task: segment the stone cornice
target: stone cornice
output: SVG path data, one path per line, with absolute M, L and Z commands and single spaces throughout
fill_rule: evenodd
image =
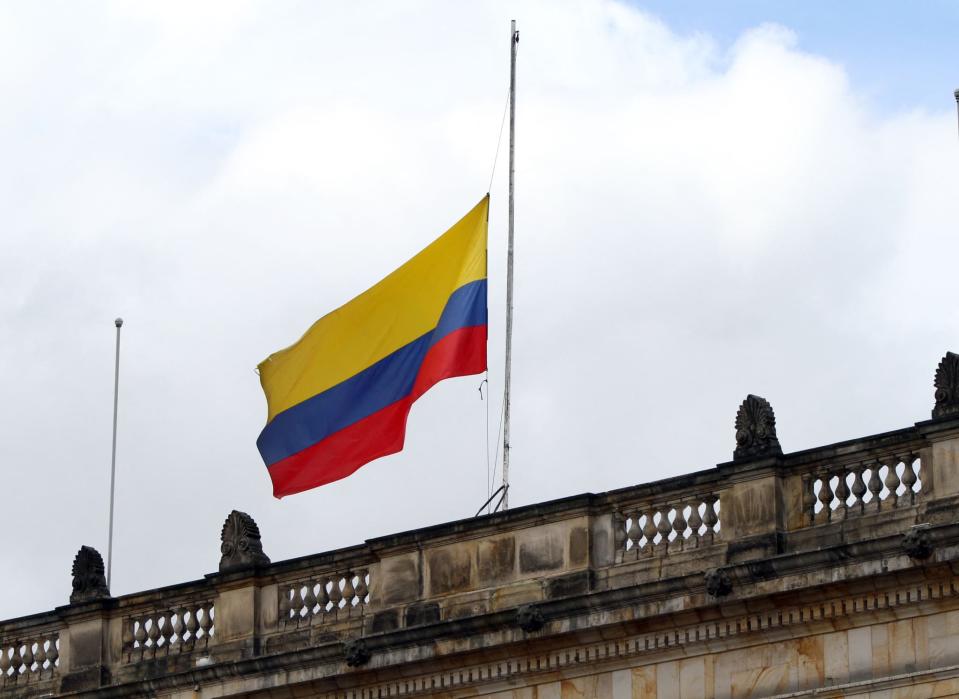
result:
M 428 691 L 437 677 L 444 676 L 442 689 L 452 676 L 456 686 L 490 680 L 489 672 L 504 679 L 525 673 L 571 672 L 577 667 L 586 673 L 597 663 L 632 658 L 639 654 L 664 654 L 696 644 L 705 653 L 717 643 L 748 643 L 752 632 L 763 632 L 763 643 L 781 634 L 788 638 L 798 630 L 828 619 L 847 618 L 866 612 L 921 613 L 921 604 L 929 600 L 952 600 L 959 608 L 959 523 L 929 528 L 937 549 L 934 560 L 918 566 L 900 551 L 898 537 L 890 536 L 864 542 L 772 557 L 757 570 L 755 561 L 725 567 L 734 581 L 734 594 L 718 603 L 705 593 L 701 575 L 688 575 L 537 603 L 546 623 L 541 631 L 528 634 L 515 627 L 515 609 L 364 636 L 374 659 L 365 669 L 346 670 L 340 641 L 223 664 L 218 663 L 188 672 L 96 690 L 96 696 L 131 696 L 195 684 L 300 671 L 323 692 L 328 680 L 376 690 L 420 681 L 416 692 Z M 383 680 L 384 674 L 401 667 L 403 680 Z M 514 665 L 518 656 L 531 660 L 530 669 Z M 686 598 L 688 606 L 677 610 L 670 600 Z M 452 668 L 465 668 L 464 682 Z M 483 660 L 470 660 L 479 652 Z

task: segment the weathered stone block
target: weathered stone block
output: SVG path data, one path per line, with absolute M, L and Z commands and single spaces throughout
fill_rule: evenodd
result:
M 589 550 L 588 541 L 588 532 L 586 527 L 576 527 L 570 532 L 569 541 L 569 551 L 570 565 L 574 566 L 585 565 L 588 561 Z
M 485 586 L 509 580 L 514 576 L 515 572 L 516 545 L 513 537 L 479 542 L 478 551 L 478 575 L 480 584 Z
M 110 685 L 110 674 L 107 668 L 101 666 L 97 666 L 82 670 L 71 672 L 64 675 L 60 685 L 60 692 L 65 693 L 76 692 L 93 689 Z
M 394 630 L 399 628 L 399 612 L 395 609 L 375 613 L 372 617 L 370 628 L 370 633 L 377 633 Z
M 438 603 L 432 602 L 427 602 L 410 605 L 405 612 L 405 626 L 410 627 L 439 622 L 440 618 L 440 612 Z
M 495 591 L 492 598 L 492 610 L 499 610 L 513 608 L 526 603 L 541 601 L 543 597 L 543 587 L 540 581 L 517 584 L 500 588 Z
M 781 534 L 773 533 L 742 537 L 731 541 L 727 549 L 727 555 L 729 562 L 736 562 L 760 559 L 777 555 L 783 547 Z M 772 564 L 768 561 L 763 560 L 750 568 L 750 572 L 758 579 L 765 579 L 774 575 L 774 571 L 766 569 Z
M 722 492 L 721 497 L 723 536 L 733 540 L 740 537 L 776 531 L 781 528 L 777 480 L 775 476 L 770 475 L 759 479 L 737 483 Z
M 449 547 L 431 551 L 427 555 L 429 574 L 429 588 L 432 595 L 468 590 L 471 586 L 472 572 L 472 559 L 469 549 L 465 547 Z
M 546 597 L 551 599 L 588 593 L 592 587 L 592 583 L 593 575 L 592 571 L 582 571 L 550 579 L 546 583 Z
M 68 668 L 71 672 L 97 666 L 103 662 L 104 625 L 101 619 L 95 618 L 72 623 L 69 630 L 70 652 Z
M 256 600 L 256 588 L 251 586 L 222 590 L 215 600 L 216 618 L 216 633 L 218 642 L 222 642 L 240 639 L 252 638 L 254 634 L 254 627 Z
M 616 526 L 612 513 L 592 518 L 590 525 L 589 545 L 591 550 L 590 554 L 591 558 L 590 565 L 597 567 L 612 565 L 615 560 L 614 530 Z
M 385 605 L 400 604 L 410 602 L 420 597 L 421 585 L 419 567 L 414 553 L 404 556 L 385 559 L 380 564 L 380 574 L 372 576 L 373 584 L 379 589 L 375 589 L 376 597 Z
M 551 532 L 541 538 L 523 542 L 520 546 L 520 571 L 524 573 L 554 570 L 562 568 L 564 561 L 563 542 Z
M 931 462 L 928 477 L 926 473 L 926 465 L 929 461 L 923 460 L 923 479 L 932 481 L 930 491 L 935 497 L 940 498 L 959 494 L 959 436 L 935 442 L 928 451 L 931 457 Z

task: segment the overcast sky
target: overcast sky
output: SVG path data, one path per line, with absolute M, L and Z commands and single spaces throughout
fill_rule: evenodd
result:
M 124 316 L 113 593 L 122 594 L 200 577 L 218 567 L 220 524 L 233 507 L 252 513 L 274 561 L 358 543 L 367 538 L 469 516 L 486 497 L 486 416 L 495 434 L 501 404 L 507 172 L 504 149 L 493 181 L 490 226 L 490 403 L 479 400 L 480 376 L 447 381 L 419 400 L 410 417 L 406 449 L 332 485 L 277 501 L 254 444 L 267 412 L 254 368 L 265 356 L 293 342 L 316 319 L 374 283 L 449 227 L 487 192 L 508 81 L 509 19 L 520 23 L 512 506 L 615 488 L 706 468 L 732 458 L 736 406 L 751 391 L 772 401 L 786 452 L 898 428 L 930 417 L 934 367 L 946 349 L 959 350 L 956 285 L 959 157 L 954 89 L 959 86 L 956 4 L 853 3 L 733 3 L 716 13 L 711 2 L 320 3 L 158 2 L 0 4 L 0 489 L 0 619 L 47 609 L 68 602 L 72 558 L 82 543 L 106 553 L 115 316 Z

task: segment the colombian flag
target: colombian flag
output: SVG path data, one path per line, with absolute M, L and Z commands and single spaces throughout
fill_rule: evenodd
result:
M 268 404 L 268 421 L 256 443 L 270 473 L 276 497 L 282 497 L 344 478 L 374 459 L 400 451 L 404 445 L 407 417 L 413 402 L 441 380 L 483 372 L 487 367 L 487 269 L 486 256 L 489 195 L 429 246 L 370 289 L 317 321 L 296 344 L 271 355 L 257 367 Z

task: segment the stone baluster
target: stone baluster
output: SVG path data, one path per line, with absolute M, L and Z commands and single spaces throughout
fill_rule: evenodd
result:
M 634 551 L 638 552 L 642 531 L 639 525 L 639 520 L 642 513 L 638 511 L 633 511 L 629 517 L 629 527 L 626 533 L 626 539 L 625 546 L 629 546 L 631 545 Z
M 334 612 L 339 609 L 342 598 L 342 593 L 339 586 L 340 580 L 339 576 L 333 576 L 331 579 L 331 586 L 329 590 L 329 598 L 332 605 L 330 611 Z
M 644 537 L 646 538 L 646 543 L 645 548 L 651 552 L 654 545 L 654 541 L 657 531 L 656 525 L 654 519 L 654 517 L 656 510 L 651 507 L 646 510 L 645 521 L 642 527 Z
M 870 504 L 871 508 L 877 511 L 881 509 L 880 494 L 883 486 L 879 473 L 881 465 L 878 461 L 870 464 L 870 476 L 867 487 L 872 496 Z
M 614 549 L 617 553 L 617 560 L 621 557 L 622 553 L 626 551 L 631 539 L 630 532 L 632 528 L 632 518 L 625 514 L 620 509 L 613 512 L 613 529 Z M 626 524 L 627 520 L 631 520 L 629 529 Z
M 130 621 L 136 624 L 134 635 L 135 647 L 137 648 L 139 657 L 143 657 L 144 652 L 146 647 L 147 633 L 144 623 L 142 619 L 136 622 Z
M 6 680 L 9 674 L 11 663 L 8 648 L 4 645 L 0 645 L 0 683 Z
M 673 530 L 676 534 L 674 541 L 678 548 L 683 548 L 685 539 L 685 531 L 687 527 L 687 521 L 684 514 L 686 506 L 686 502 L 681 502 L 676 506 L 675 515 L 672 525 Z
M 819 521 L 830 521 L 832 512 L 830 505 L 833 498 L 833 491 L 830 483 L 831 479 L 831 471 L 826 471 L 821 474 L 820 479 L 821 486 L 818 495 L 818 500 L 822 506 L 819 515 Z
M 864 465 L 860 463 L 853 468 L 854 478 L 851 491 L 855 499 L 854 505 L 859 513 L 863 512 L 865 508 L 865 504 L 863 498 L 867 490 L 865 482 L 863 478 Z
M 703 520 L 699 510 L 701 503 L 701 498 L 696 498 L 690 502 L 691 509 L 688 524 L 691 530 L 690 539 L 698 544 L 700 537 L 700 530 L 703 524 Z
M 23 672 L 26 674 L 30 673 L 34 662 L 33 645 L 32 641 L 29 641 L 24 644 L 24 650 L 21 659 L 24 668 Z
M 158 648 L 166 644 L 167 629 L 165 621 L 166 621 L 161 612 L 157 611 L 155 614 L 153 621 L 153 627 L 156 628 L 156 638 L 154 642 L 154 649 Z
M 344 581 L 343 596 L 345 602 L 344 607 L 349 608 L 354 605 L 355 589 L 353 581 L 354 575 L 352 571 L 347 571 Z
M 157 649 L 159 634 L 159 628 L 157 618 L 151 618 L 149 628 L 147 631 L 147 637 L 149 641 L 149 645 L 153 652 L 154 657 Z
M 900 480 L 896 470 L 898 463 L 898 459 L 894 456 L 887 458 L 887 462 L 888 469 L 885 480 L 885 485 L 889 492 L 887 499 L 890 507 L 894 508 L 898 506 L 898 501 L 899 497 L 897 491 L 900 484 Z
M 904 470 L 901 479 L 902 484 L 905 488 L 903 495 L 905 500 L 911 505 L 915 503 L 915 498 L 916 494 L 913 489 L 918 479 L 916 472 L 913 469 L 914 455 L 908 453 L 901 458 L 904 465 Z
M 279 619 L 284 622 L 288 622 L 291 617 L 291 607 L 290 598 L 291 592 L 290 590 L 281 588 L 280 590 L 278 606 L 279 614 Z
M 11 658 L 11 666 L 13 670 L 12 675 L 14 679 L 21 673 L 22 660 L 21 651 L 21 645 L 19 641 L 16 641 L 13 647 L 13 650 Z
M 715 506 L 718 498 L 714 495 L 710 495 L 705 498 L 705 509 L 703 517 L 704 524 L 706 525 L 706 535 L 709 544 L 714 541 L 719 519 L 717 511 Z
M 300 585 L 296 585 L 293 590 L 291 605 L 293 610 L 294 618 L 299 619 L 303 616 L 303 612 L 304 602 Z
M 59 657 L 58 640 L 58 636 L 52 636 L 46 653 L 51 669 L 57 665 Z
M 47 659 L 47 656 L 45 646 L 46 641 L 44 637 L 40 637 L 37 642 L 36 646 L 36 650 L 34 655 L 34 659 L 37 665 L 36 671 L 38 674 L 42 674 L 44 670 L 44 665 Z
M 190 636 L 189 640 L 191 644 L 195 643 L 199 626 L 196 609 L 194 608 L 189 610 L 189 618 L 186 625 L 188 632 Z
M 34 653 L 34 658 L 36 665 L 36 670 L 37 674 L 42 676 L 48 667 L 47 660 L 46 638 L 44 636 L 40 636 L 37 641 Z
M 365 604 L 368 593 L 368 585 L 366 579 L 368 575 L 368 569 L 361 569 L 358 573 L 358 581 L 356 587 L 357 604 Z
M 836 472 L 838 479 L 835 494 L 839 501 L 837 508 L 837 514 L 845 519 L 848 513 L 848 499 L 850 494 L 850 490 L 847 482 L 848 472 L 844 467 Z
M 184 620 L 185 609 L 182 606 L 176 609 L 176 620 L 173 627 L 174 634 L 176 635 L 178 645 L 182 645 L 184 641 L 184 637 L 183 636 L 185 627 Z
M 163 626 L 161 630 L 164 638 L 164 644 L 168 646 L 174 643 L 175 636 L 173 628 L 174 610 L 169 610 L 163 613 Z
M 660 540 L 659 544 L 665 551 L 665 547 L 669 542 L 669 535 L 672 530 L 672 525 L 668 518 L 669 508 L 667 505 L 659 509 L 660 515 L 660 519 L 657 525 L 657 530 L 660 536 Z
M 802 497 L 803 519 L 804 524 L 807 518 L 810 525 L 815 524 L 815 505 L 817 501 L 815 490 L 815 485 L 816 479 L 814 475 L 803 476 L 802 483 Z
M 319 588 L 318 603 L 321 614 L 325 614 L 328 610 L 331 600 L 327 588 L 328 578 L 324 577 L 319 580 Z
M 216 631 L 215 624 L 215 610 L 213 605 L 209 604 L 205 610 L 204 615 L 206 624 L 204 627 L 208 642 L 211 636 L 215 635 Z
M 304 607 L 306 611 L 305 618 L 313 617 L 318 603 L 314 590 L 316 582 L 312 580 L 306 581 L 306 592 L 303 598 Z

